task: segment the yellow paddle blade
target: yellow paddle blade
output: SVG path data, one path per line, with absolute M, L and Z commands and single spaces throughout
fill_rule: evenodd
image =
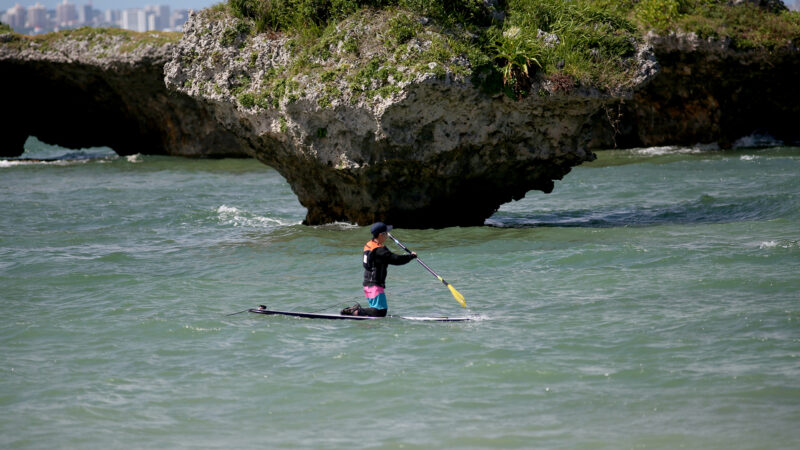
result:
M 448 283 L 447 286 L 451 292 L 453 296 L 459 303 L 462 307 L 466 308 L 466 305 L 465 300 L 463 295 L 456 290 L 453 286 Z

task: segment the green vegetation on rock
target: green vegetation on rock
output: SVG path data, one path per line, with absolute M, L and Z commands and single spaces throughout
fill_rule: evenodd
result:
M 259 32 L 268 31 L 322 29 L 331 23 L 337 22 L 350 15 L 364 8 L 387 8 L 392 7 L 406 9 L 437 20 L 446 26 L 453 26 L 457 24 L 474 24 L 487 25 L 491 22 L 490 7 L 484 0 L 449 0 L 441 1 L 419 0 L 227 0 L 231 11 L 240 18 L 253 19 Z M 216 6 L 215 10 L 219 11 L 222 7 Z
M 238 99 L 240 103 L 242 106 L 247 107 L 252 107 L 256 104 L 254 95 L 251 93 L 243 93 L 239 95 Z
M 784 9 L 765 9 L 746 4 L 735 7 L 724 7 L 719 4 L 709 4 L 697 9 L 693 13 L 680 16 L 676 19 L 675 28 L 695 32 L 702 37 L 719 39 L 724 38 L 730 38 L 735 48 L 759 48 L 772 49 L 786 46 L 790 43 L 796 47 L 800 45 L 800 12 L 794 12 Z
M 182 33 L 153 31 L 143 33 L 115 28 L 103 28 L 81 27 L 82 28 L 64 30 L 54 33 L 50 33 L 33 37 L 34 40 L 41 41 L 53 41 L 63 39 L 84 40 L 101 44 L 104 39 L 116 37 L 119 38 L 126 43 L 121 50 L 124 52 L 129 51 L 141 46 L 148 45 L 159 46 L 171 43 L 175 43 L 179 41 Z
M 632 68 L 630 61 L 635 49 L 635 27 L 620 15 L 586 0 L 567 2 L 559 0 L 512 0 L 493 3 L 482 0 L 455 0 L 436 2 L 424 0 L 229 0 L 227 4 L 213 7 L 215 15 L 223 12 L 226 6 L 230 15 L 253 24 L 254 32 L 278 33 L 292 38 L 289 45 L 297 56 L 289 70 L 290 76 L 320 69 L 327 73 L 337 69 L 324 66 L 334 58 L 334 50 L 350 54 L 355 60 L 349 63 L 350 69 L 341 73 L 352 93 L 368 99 L 388 96 L 400 90 L 397 83 L 414 78 L 409 72 L 445 77 L 449 73 L 457 77 L 469 77 L 487 92 L 504 92 L 514 99 L 526 97 L 532 80 L 544 77 L 570 78 L 569 86 L 580 83 L 606 89 L 614 89 L 625 83 Z M 240 34 L 232 28 L 223 35 L 225 45 L 231 44 Z M 367 24 L 360 18 L 369 17 Z M 369 26 L 371 33 L 363 32 Z
M 729 39 L 734 48 L 758 48 L 771 49 L 791 44 L 796 46 L 800 45 L 800 13 L 788 10 L 781 0 L 752 0 L 740 2 L 735 5 L 731 1 L 723 0 L 596 0 L 596 2 L 609 10 L 626 16 L 638 26 L 641 31 L 653 30 L 661 34 L 671 32 L 696 33 L 700 38 Z
M 80 28 L 72 29 L 32 36 L 18 35 L 15 44 L 20 47 L 32 46 L 42 52 L 47 52 L 55 49 L 57 44 L 61 42 L 87 42 L 90 49 L 108 50 L 113 46 L 119 45 L 115 51 L 119 53 L 128 53 L 144 46 L 150 46 L 159 47 L 164 45 L 177 43 L 183 34 L 175 32 L 164 32 L 154 31 L 142 33 L 115 28 L 104 28 L 82 27 Z
M 281 70 L 281 78 L 266 80 L 267 88 L 253 98 L 257 106 L 277 106 L 286 95 L 286 83 L 304 75 L 324 84 L 318 104 L 327 108 L 339 97 L 349 97 L 352 102 L 385 98 L 401 91 L 401 85 L 422 74 L 469 79 L 489 94 L 503 92 L 516 100 L 532 95 L 550 95 L 536 83 L 549 82 L 552 90 L 569 91 L 579 86 L 611 91 L 628 86 L 637 68 L 636 49 L 646 33 L 693 32 L 702 38 L 729 39 L 735 48 L 771 48 L 789 44 L 800 45 L 800 14 L 787 11 L 778 0 L 764 0 L 734 5 L 725 0 L 449 0 L 443 1 L 415 0 L 229 0 L 210 9 L 213 14 L 239 19 L 222 33 L 221 45 L 241 45 L 256 32 L 285 37 L 292 52 L 292 62 Z M 256 66 L 257 56 L 250 55 L 250 66 Z

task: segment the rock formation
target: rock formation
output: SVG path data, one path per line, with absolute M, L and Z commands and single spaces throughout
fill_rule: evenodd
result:
M 179 155 L 194 157 L 248 156 L 247 147 L 239 144 L 239 139 L 213 120 L 203 103 L 185 94 L 167 90 L 163 80 L 163 66 L 171 58 L 179 34 L 151 33 L 145 35 L 120 31 L 84 28 L 79 30 L 37 38 L 7 34 L 0 36 L 0 81 L 4 87 L 4 106 L 7 112 L 2 125 L 3 145 L 0 149 L 0 156 L 16 156 L 22 153 L 25 140 L 34 135 L 43 141 L 71 148 L 109 146 L 122 155 L 141 153 Z
M 716 143 L 725 148 L 741 137 L 757 133 L 767 134 L 787 143 L 800 141 L 800 83 L 797 78 L 800 73 L 800 51 L 791 41 L 776 49 L 755 48 L 733 49 L 730 40 L 716 40 L 702 39 L 692 33 L 660 36 L 650 34 L 647 38 L 661 67 L 660 74 L 620 105 L 621 117 L 616 144 L 622 148 L 667 145 L 693 145 L 699 143 Z M 599 142 L 599 147 L 609 147 L 613 142 Z
M 391 18 L 378 11 L 340 23 L 335 39 L 300 48 L 284 36 L 251 33 L 247 24 L 218 11 L 208 10 L 191 15 L 180 41 L 162 36 L 82 29 L 50 41 L 7 34 L 0 38 L 0 78 L 10 88 L 5 105 L 15 113 L 3 122 L 3 156 L 16 156 L 28 135 L 71 148 L 106 145 L 123 155 L 142 152 L 197 157 L 252 156 L 277 169 L 287 180 L 307 211 L 307 225 L 343 221 L 365 225 L 378 219 L 408 228 L 480 225 L 501 205 L 535 189 L 547 192 L 574 166 L 594 158 L 591 149 L 718 142 L 724 147 L 738 138 L 762 131 L 788 142 L 800 139 L 800 85 L 795 78 L 800 69 L 796 42 L 777 49 L 733 49 L 727 41 L 702 40 L 692 35 L 648 36 L 635 58 L 631 83 L 617 92 L 602 92 L 581 86 L 565 88 L 550 80 L 535 81 L 529 96 L 519 101 L 485 91 L 476 70 L 461 56 L 440 56 L 447 37 L 426 25 L 422 34 L 393 49 L 374 39 L 386 35 Z
M 302 204 L 308 209 L 305 224 L 318 224 L 340 221 L 368 224 L 380 219 L 404 227 L 437 227 L 481 224 L 504 203 L 523 197 L 531 189 L 551 192 L 554 180 L 561 179 L 573 166 L 595 158 L 585 147 L 597 130 L 607 135 L 604 106 L 619 99 L 587 88 L 565 93 L 546 83 L 534 86 L 534 94 L 519 102 L 502 95 L 488 95 L 461 72 L 470 73 L 466 60 L 456 58 L 412 67 L 415 55 L 433 45 L 434 33 L 410 41 L 403 56 L 380 54 L 381 49 L 348 50 L 347 42 L 384 34 L 387 21 L 380 13 L 342 24 L 340 38 L 323 45 L 316 54 L 309 54 L 303 70 L 296 71 L 297 57 L 284 38 L 265 35 L 252 36 L 234 19 L 225 16 L 212 18 L 207 12 L 191 16 L 174 58 L 164 68 L 168 87 L 206 102 L 218 121 L 252 146 L 258 159 L 278 170 L 288 181 Z M 368 70 L 371 77 L 361 77 Z

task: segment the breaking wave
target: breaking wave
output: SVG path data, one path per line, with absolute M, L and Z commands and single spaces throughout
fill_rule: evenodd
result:
M 760 148 L 780 146 L 784 144 L 784 143 L 768 134 L 760 133 L 756 133 L 743 137 L 735 141 L 732 146 L 734 149 L 745 148 Z
M 796 240 L 789 240 L 783 239 L 781 240 L 773 240 L 761 242 L 759 245 L 759 249 L 766 249 L 781 248 L 785 249 L 796 248 L 800 248 L 800 241 Z
M 220 223 L 237 227 L 260 228 L 297 225 L 299 222 L 273 217 L 259 215 L 242 210 L 238 208 L 225 205 L 221 205 L 216 211 Z
M 702 145 L 698 145 L 690 147 L 680 146 L 660 146 L 644 148 L 633 149 L 632 152 L 637 155 L 644 156 L 661 156 L 670 155 L 693 154 L 697 154 L 708 151 L 714 151 L 719 149 L 716 144 Z
M 659 146 L 630 149 L 633 154 L 641 156 L 659 156 L 674 155 L 699 154 L 705 152 L 720 150 L 719 144 L 715 143 L 703 144 L 699 143 L 691 146 Z M 761 148 L 767 148 L 785 145 L 783 141 L 779 140 L 768 134 L 762 133 L 755 133 L 750 135 L 739 138 L 732 145 L 732 149 Z

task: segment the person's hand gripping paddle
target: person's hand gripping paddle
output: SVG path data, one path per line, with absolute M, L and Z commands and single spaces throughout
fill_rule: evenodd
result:
M 465 300 L 463 295 L 456 290 L 451 284 L 445 281 L 442 277 L 437 274 L 419 258 L 416 258 L 417 263 L 418 262 L 434 276 L 446 286 L 451 292 L 453 296 L 459 303 L 462 307 L 466 308 Z M 389 233 L 386 234 L 399 246 L 408 253 L 411 254 L 412 252 L 402 243 Z

